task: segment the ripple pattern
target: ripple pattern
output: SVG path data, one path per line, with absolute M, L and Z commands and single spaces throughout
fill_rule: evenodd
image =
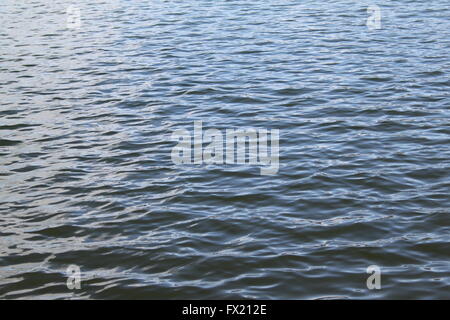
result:
M 368 1 L 322 1 L 128 0 L 77 1 L 82 23 L 79 29 L 68 29 L 66 9 L 73 1 L 1 0 L 0 45 L 0 299 L 87 299 L 321 299 L 325 298 L 448 299 L 450 280 L 450 57 L 450 11 L 447 1 L 377 1 L 382 11 L 382 29 L 370 31 L 366 26 Z M 257 167 L 233 165 L 176 166 L 171 162 L 172 132 L 178 129 L 191 129 L 195 120 L 202 120 L 206 128 L 267 128 L 280 130 L 280 171 L 274 176 L 261 176 Z M 74 263 L 82 269 L 82 289 L 68 291 L 66 268 Z M 368 290 L 366 268 L 372 264 L 382 267 L 382 290 Z

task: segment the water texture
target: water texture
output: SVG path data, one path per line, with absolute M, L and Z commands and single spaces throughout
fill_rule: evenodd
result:
M 326 299 L 331 298 L 450 299 L 450 95 L 450 11 L 448 0 L 409 1 L 185 0 L 25 1 L 1 0 L 0 11 L 0 299 L 94 298 L 99 299 Z M 263 128 L 280 130 L 280 168 L 276 175 L 262 176 L 258 166 L 228 165 L 173 165 L 171 133 L 178 129 L 192 130 L 195 120 L 202 120 L 204 128 Z M 368 290 L 366 268 L 372 264 L 381 267 L 381 290 Z M 81 267 L 81 290 L 70 290 L 66 285 L 68 265 Z M 369 30 L 367 7 L 373 4 L 381 7 L 381 29 Z M 67 28 L 67 8 L 72 4 L 80 10 L 81 27 Z

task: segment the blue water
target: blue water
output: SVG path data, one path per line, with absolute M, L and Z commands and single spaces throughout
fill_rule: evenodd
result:
M 323 298 L 448 299 L 450 280 L 450 174 L 450 10 L 447 1 L 331 1 L 269 0 L 265 1 L 185 0 L 23 1 L 1 0 L 0 13 L 0 298 L 191 299 L 318 299 Z M 261 175 L 259 166 L 237 165 L 176 165 L 171 161 L 172 133 L 179 128 L 192 131 L 194 122 L 202 120 L 205 129 L 256 128 L 280 130 L 279 171 L 273 175 Z M 381 268 L 381 289 L 368 290 L 366 268 L 372 264 Z M 71 290 L 67 285 L 69 265 L 81 268 L 81 289 Z M 367 7 L 376 3 L 381 11 L 380 29 L 369 29 Z M 80 13 L 80 27 L 67 28 L 67 6 L 74 4 Z

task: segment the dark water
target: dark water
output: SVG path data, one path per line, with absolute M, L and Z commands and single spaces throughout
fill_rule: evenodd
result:
M 450 208 L 450 96 L 450 11 L 447 0 L 417 1 L 224 1 L 160 1 L 0 1 L 0 298 L 183 298 L 206 299 L 229 298 L 428 298 L 450 298 Z M 178 128 L 192 130 L 193 120 L 202 120 L 205 128 L 263 128 L 280 130 L 280 168 L 276 175 L 262 176 L 257 166 L 227 165 L 173 165 L 171 133 Z M 81 268 L 81 290 L 68 290 L 66 268 L 73 263 Z M 66 28 L 66 7 L 72 3 L 80 8 L 82 26 L 78 29 Z M 368 290 L 366 268 L 372 264 L 381 267 L 381 290 Z M 370 3 L 381 7 L 382 28 L 370 31 L 366 25 Z

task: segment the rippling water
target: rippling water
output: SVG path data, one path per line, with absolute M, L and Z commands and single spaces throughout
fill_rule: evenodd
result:
M 450 112 L 450 11 L 447 0 L 417 1 L 263 1 L 187 0 L 29 1 L 1 0 L 0 11 L 0 298 L 185 298 L 206 299 L 229 298 L 449 298 Z M 275 176 L 261 176 L 258 167 L 237 165 L 173 165 L 171 133 L 178 129 L 192 129 L 194 120 L 202 120 L 205 128 L 264 128 L 280 130 L 280 169 Z M 381 270 L 381 290 L 367 290 L 367 266 L 378 265 Z M 81 267 L 81 290 L 69 290 L 66 285 L 68 265 Z M 370 3 L 381 7 L 381 29 L 369 30 L 366 24 Z M 80 8 L 81 28 L 68 30 L 66 9 L 70 4 Z

